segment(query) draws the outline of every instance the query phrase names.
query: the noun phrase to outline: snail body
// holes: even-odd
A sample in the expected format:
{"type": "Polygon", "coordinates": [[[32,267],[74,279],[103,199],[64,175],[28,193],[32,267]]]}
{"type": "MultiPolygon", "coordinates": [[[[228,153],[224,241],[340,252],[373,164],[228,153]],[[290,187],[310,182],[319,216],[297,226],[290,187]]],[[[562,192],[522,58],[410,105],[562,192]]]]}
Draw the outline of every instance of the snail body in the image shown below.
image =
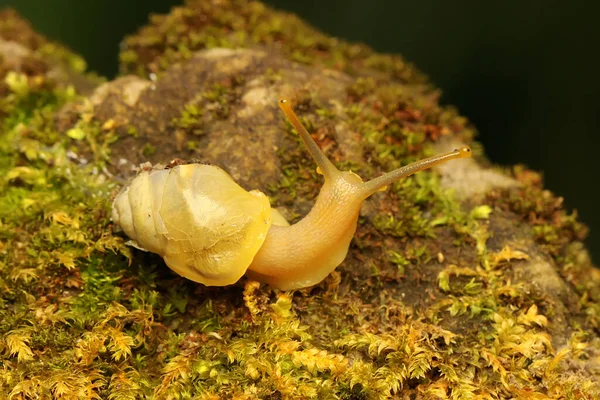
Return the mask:
{"type": "Polygon", "coordinates": [[[234,283],[245,273],[251,278],[283,290],[289,290],[308,287],[320,282],[344,260],[356,228],[362,202],[371,195],[397,180],[433,166],[453,159],[471,157],[471,150],[467,145],[448,153],[428,158],[403,167],[366,182],[351,171],[339,171],[327,158],[300,122],[285,98],[278,104],[307,147],[325,181],[312,209],[303,219],[291,225],[270,205],[266,195],[256,190],[245,192],[226,172],[215,166],[200,164],[177,165],[167,169],[143,171],[115,197],[112,218],[138,248],[161,255],[169,267],[182,276],[209,286],[222,286],[234,283]]]}

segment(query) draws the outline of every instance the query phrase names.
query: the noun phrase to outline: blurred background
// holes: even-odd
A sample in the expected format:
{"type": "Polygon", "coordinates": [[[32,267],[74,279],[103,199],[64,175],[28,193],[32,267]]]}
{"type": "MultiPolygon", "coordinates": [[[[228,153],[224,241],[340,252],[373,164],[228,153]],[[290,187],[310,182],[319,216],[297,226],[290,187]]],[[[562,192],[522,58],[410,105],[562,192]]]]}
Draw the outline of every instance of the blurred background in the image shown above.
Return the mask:
{"type": "MultiPolygon", "coordinates": [[[[568,209],[577,209],[581,218],[591,229],[588,244],[597,265],[600,261],[600,153],[600,70],[598,61],[600,48],[600,2],[578,0],[571,2],[552,0],[467,1],[411,0],[267,0],[268,5],[295,13],[326,33],[351,41],[364,42],[379,52],[400,53],[428,76],[444,92],[442,103],[456,105],[477,127],[489,158],[499,165],[524,164],[544,174],[546,187],[564,198],[568,209]]],[[[164,0],[127,1],[123,0],[82,1],[78,0],[0,0],[0,7],[11,6],[31,22],[37,31],[68,46],[85,57],[91,69],[110,78],[116,74],[119,43],[123,36],[132,33],[146,22],[149,13],[164,13],[182,1],[164,0]]]]}

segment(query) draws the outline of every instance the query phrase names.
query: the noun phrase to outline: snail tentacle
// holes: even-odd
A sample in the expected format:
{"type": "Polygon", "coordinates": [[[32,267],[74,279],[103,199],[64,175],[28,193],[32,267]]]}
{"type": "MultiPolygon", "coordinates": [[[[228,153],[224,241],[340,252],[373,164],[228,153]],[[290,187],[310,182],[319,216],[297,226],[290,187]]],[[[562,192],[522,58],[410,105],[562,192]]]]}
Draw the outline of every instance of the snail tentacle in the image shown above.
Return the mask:
{"type": "Polygon", "coordinates": [[[407,177],[416,173],[451,160],[462,158],[467,158],[471,156],[471,151],[470,147],[466,145],[447,153],[430,157],[410,164],[389,172],[376,178],[370,180],[362,184],[361,191],[362,195],[366,198],[397,180],[407,177]]]}
{"type": "Polygon", "coordinates": [[[279,105],[290,123],[294,128],[304,143],[310,154],[317,164],[319,172],[324,176],[326,180],[333,180],[340,177],[341,173],[322,151],[306,129],[299,120],[297,116],[291,107],[289,99],[284,98],[279,99],[279,105]]]}

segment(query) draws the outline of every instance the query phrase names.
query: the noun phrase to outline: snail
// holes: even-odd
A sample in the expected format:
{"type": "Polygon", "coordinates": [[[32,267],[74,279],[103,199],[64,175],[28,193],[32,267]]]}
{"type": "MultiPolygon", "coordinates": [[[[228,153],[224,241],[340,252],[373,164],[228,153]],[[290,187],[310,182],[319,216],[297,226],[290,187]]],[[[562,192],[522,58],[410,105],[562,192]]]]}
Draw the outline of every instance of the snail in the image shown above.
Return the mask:
{"type": "Polygon", "coordinates": [[[159,254],[170,268],[181,276],[208,286],[223,286],[235,283],[245,274],[252,279],[282,290],[305,288],[319,283],[344,260],[357,227],[357,222],[362,202],[377,191],[383,190],[394,181],[447,161],[471,156],[471,149],[465,145],[451,152],[427,158],[387,173],[366,182],[353,172],[338,170],[322,151],[301,123],[286,99],[279,99],[279,105],[288,120],[298,133],[318,167],[318,172],[324,176],[324,182],[313,207],[307,215],[292,226],[270,204],[266,195],[256,190],[246,191],[218,166],[203,164],[174,165],[169,168],[144,170],[119,192],[113,203],[112,218],[131,240],[131,244],[139,249],[159,254]]]}

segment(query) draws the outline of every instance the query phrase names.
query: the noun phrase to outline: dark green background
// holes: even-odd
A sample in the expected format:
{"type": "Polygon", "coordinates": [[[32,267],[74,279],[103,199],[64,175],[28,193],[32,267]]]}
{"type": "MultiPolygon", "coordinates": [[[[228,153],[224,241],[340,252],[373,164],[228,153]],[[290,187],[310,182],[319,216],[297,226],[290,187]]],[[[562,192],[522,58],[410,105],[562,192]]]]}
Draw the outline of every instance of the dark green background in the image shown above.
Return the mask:
{"type": "MultiPolygon", "coordinates": [[[[400,53],[426,73],[444,92],[443,102],[456,105],[478,128],[488,156],[496,163],[507,165],[523,163],[544,173],[547,187],[565,198],[568,207],[578,209],[582,219],[592,228],[589,244],[596,261],[600,259],[600,215],[598,198],[600,181],[598,147],[600,132],[600,69],[598,53],[600,49],[600,2],[473,0],[469,1],[417,0],[351,0],[297,1],[269,0],[269,4],[296,13],[323,31],[353,41],[364,42],[381,52],[400,53]]],[[[145,23],[149,12],[164,13],[181,1],[169,0],[0,0],[0,5],[10,5],[31,21],[36,29],[50,38],[64,43],[84,56],[93,70],[110,77],[116,73],[119,40],[145,23]]]]}

